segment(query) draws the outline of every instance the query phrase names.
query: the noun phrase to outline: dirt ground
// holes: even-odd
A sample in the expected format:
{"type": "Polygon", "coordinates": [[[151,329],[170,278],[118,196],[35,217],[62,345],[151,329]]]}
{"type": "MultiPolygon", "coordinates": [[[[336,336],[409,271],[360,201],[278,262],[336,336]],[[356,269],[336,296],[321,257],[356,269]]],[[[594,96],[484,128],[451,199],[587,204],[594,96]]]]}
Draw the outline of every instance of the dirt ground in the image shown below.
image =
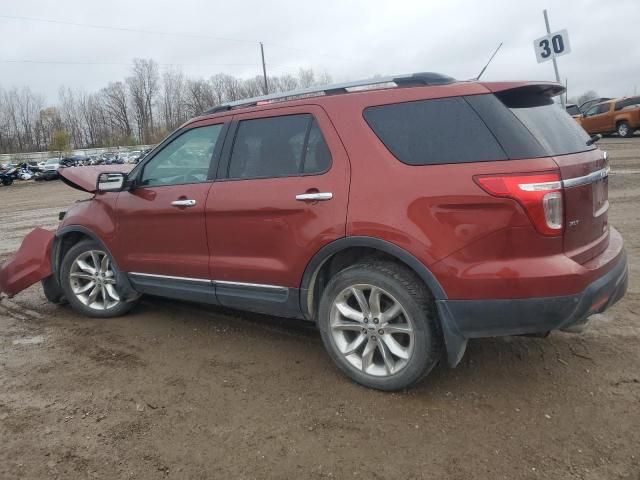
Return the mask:
{"type": "MultiPolygon", "coordinates": [[[[209,479],[389,478],[398,479],[640,479],[640,140],[604,139],[600,144],[612,157],[610,220],[625,236],[630,265],[630,288],[626,298],[605,314],[596,316],[584,335],[554,333],[545,339],[515,337],[472,341],[460,366],[452,370],[441,366],[409,392],[388,394],[356,386],[340,374],[324,352],[317,330],[299,322],[147,297],[126,317],[110,320],[85,319],[67,308],[47,304],[39,284],[0,305],[0,478],[209,479]]],[[[59,182],[24,183],[0,189],[0,260],[16,249],[24,235],[37,225],[56,226],[57,212],[82,195],[59,182]]]]}

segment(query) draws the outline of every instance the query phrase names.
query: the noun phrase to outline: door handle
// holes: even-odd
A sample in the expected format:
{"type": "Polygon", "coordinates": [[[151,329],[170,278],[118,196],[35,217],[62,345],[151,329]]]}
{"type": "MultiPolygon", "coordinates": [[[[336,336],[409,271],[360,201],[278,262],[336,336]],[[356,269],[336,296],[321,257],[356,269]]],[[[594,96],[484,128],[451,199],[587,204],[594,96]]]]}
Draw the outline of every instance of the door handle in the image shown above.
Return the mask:
{"type": "Polygon", "coordinates": [[[186,199],[182,200],[178,200],[171,202],[171,205],[175,207],[191,207],[196,205],[197,204],[196,200],[190,199],[186,199]]]}
{"type": "Polygon", "coordinates": [[[333,194],[330,192],[318,192],[316,193],[311,193],[299,194],[295,196],[296,200],[301,201],[325,201],[329,200],[333,198],[333,194]]]}

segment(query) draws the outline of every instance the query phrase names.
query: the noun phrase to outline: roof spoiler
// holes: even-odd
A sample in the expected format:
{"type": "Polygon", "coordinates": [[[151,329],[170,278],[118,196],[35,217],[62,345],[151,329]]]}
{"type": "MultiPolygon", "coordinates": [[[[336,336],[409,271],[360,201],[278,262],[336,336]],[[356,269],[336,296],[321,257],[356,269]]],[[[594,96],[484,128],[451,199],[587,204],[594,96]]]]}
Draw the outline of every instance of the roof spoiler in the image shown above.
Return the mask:
{"type": "Polygon", "coordinates": [[[501,82],[499,83],[484,83],[484,86],[496,95],[507,107],[514,108],[523,108],[547,105],[554,103],[553,97],[563,94],[567,90],[564,86],[558,83],[552,82],[501,82]]]}

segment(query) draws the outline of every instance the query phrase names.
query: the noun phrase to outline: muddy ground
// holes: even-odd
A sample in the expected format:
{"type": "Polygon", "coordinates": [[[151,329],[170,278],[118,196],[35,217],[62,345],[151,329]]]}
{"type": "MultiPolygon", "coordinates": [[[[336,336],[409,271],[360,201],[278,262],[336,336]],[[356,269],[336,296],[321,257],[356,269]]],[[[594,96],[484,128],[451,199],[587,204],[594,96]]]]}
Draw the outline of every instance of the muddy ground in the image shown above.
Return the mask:
{"type": "MultiPolygon", "coordinates": [[[[0,478],[208,479],[363,478],[386,479],[640,479],[640,137],[632,140],[610,139],[600,142],[612,157],[610,222],[624,234],[630,261],[630,289],[625,299],[605,314],[596,317],[588,331],[581,335],[554,333],[545,339],[517,337],[471,341],[461,365],[452,371],[442,365],[410,392],[391,394],[368,390],[346,380],[329,361],[316,329],[296,322],[147,297],[129,316],[106,321],[83,318],[66,307],[48,305],[38,285],[0,304],[0,478]]],[[[57,182],[24,183],[0,189],[0,259],[16,249],[22,237],[36,225],[55,226],[58,210],[83,195],[57,182]]]]}

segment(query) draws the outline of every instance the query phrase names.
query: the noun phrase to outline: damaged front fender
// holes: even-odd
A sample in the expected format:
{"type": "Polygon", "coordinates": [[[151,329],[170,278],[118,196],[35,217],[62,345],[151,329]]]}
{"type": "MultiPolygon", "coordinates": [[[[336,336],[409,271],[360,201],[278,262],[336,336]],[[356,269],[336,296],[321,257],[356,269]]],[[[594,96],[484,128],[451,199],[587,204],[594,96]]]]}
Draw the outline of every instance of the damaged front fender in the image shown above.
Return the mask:
{"type": "Polygon", "coordinates": [[[0,293],[4,293],[11,297],[39,281],[52,275],[52,268],[51,255],[55,236],[54,232],[41,228],[37,228],[25,237],[18,251],[0,266],[0,293]]]}

